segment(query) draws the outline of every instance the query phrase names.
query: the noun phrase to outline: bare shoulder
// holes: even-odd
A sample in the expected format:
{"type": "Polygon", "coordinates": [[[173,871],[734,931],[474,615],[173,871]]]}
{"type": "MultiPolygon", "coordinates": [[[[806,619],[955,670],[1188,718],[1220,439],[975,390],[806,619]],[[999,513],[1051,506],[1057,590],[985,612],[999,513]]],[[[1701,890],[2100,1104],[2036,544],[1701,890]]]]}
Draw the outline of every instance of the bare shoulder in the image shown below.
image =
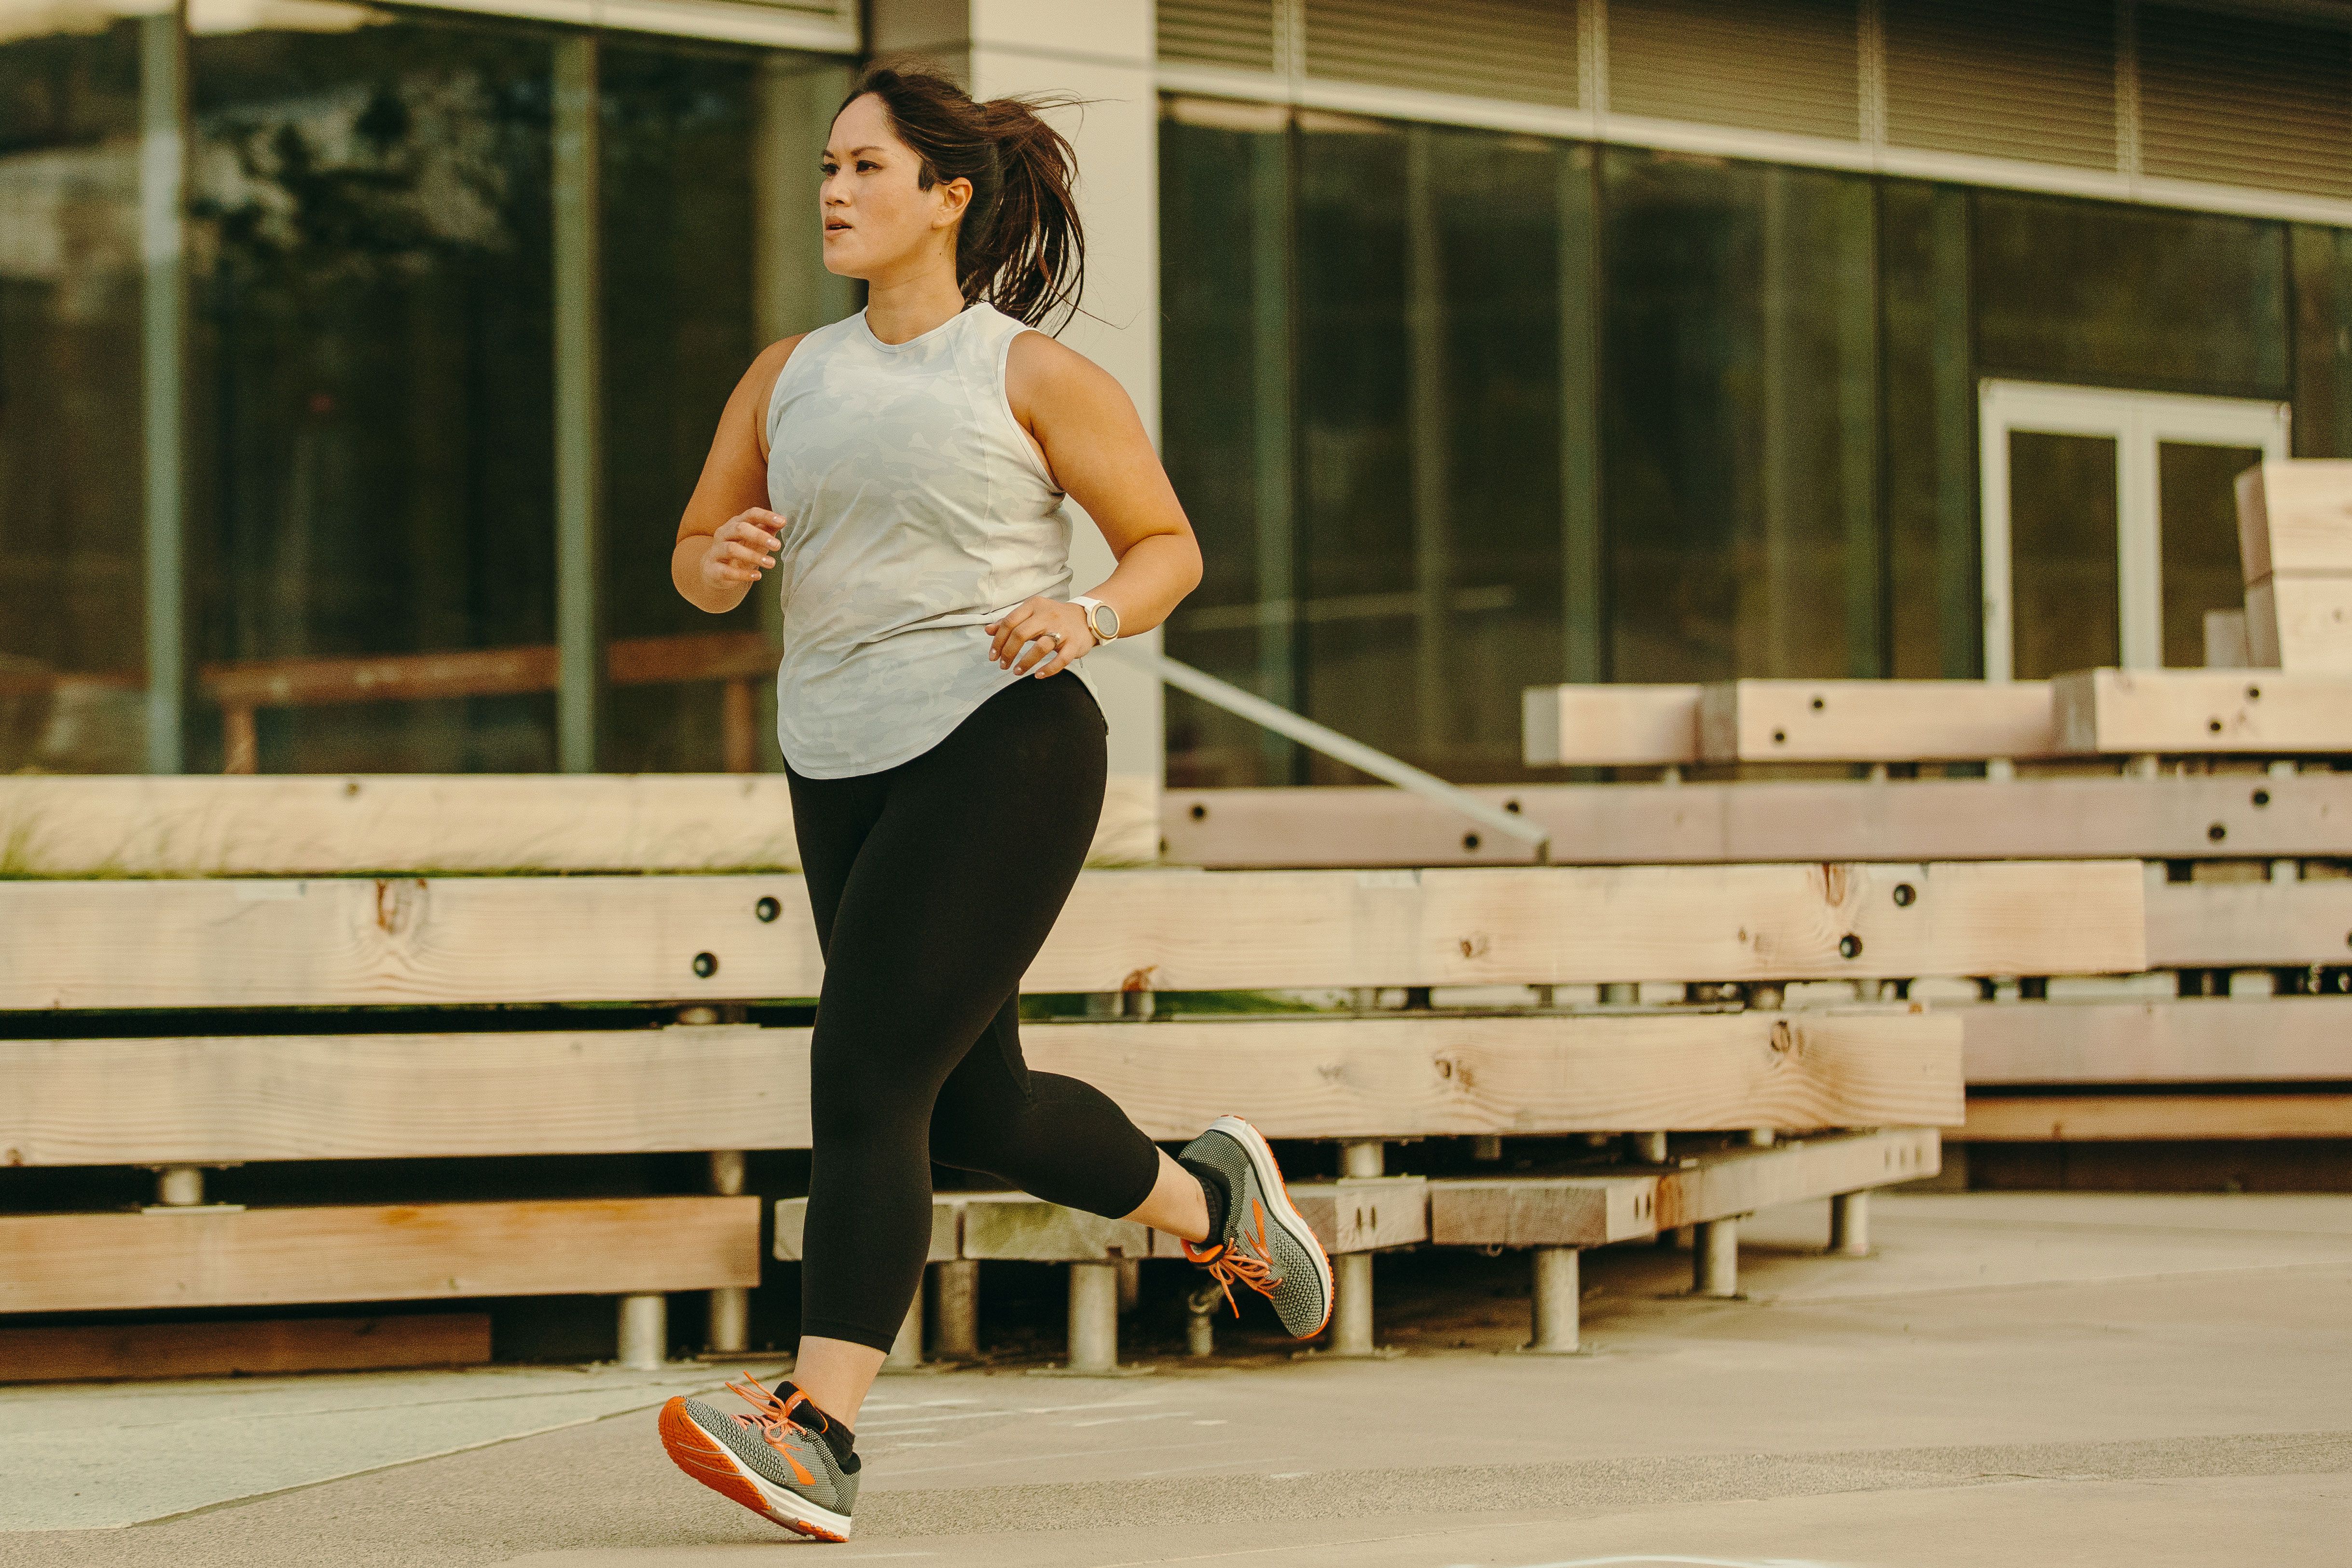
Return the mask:
{"type": "Polygon", "coordinates": [[[1006,393],[1015,413],[1025,424],[1066,411],[1106,405],[1116,408],[1130,405],[1127,394],[1116,378],[1085,355],[1039,331],[1024,331],[1013,339],[1006,363],[1006,393]]]}
{"type": "Polygon", "coordinates": [[[767,458],[767,409],[777,381],[789,359],[808,334],[803,333],[782,339],[760,352],[740,380],[732,401],[741,405],[751,424],[761,461],[767,458]]]}

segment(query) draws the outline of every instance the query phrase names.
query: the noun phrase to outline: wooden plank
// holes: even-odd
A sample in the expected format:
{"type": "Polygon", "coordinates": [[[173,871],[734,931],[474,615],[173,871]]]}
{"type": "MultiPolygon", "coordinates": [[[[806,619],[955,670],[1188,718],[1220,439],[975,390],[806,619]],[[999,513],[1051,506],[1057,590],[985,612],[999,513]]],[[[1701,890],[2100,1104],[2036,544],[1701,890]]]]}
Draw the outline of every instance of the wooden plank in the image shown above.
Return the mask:
{"type": "MultiPolygon", "coordinates": [[[[414,700],[553,690],[557,677],[557,651],[551,644],[415,654],[253,660],[205,666],[199,676],[203,690],[217,703],[245,707],[307,706],[383,700],[414,700]]],[[[779,653],[760,632],[718,632],[614,640],[607,647],[608,678],[617,686],[773,678],[779,653]]]]}
{"type": "Polygon", "coordinates": [[[1080,1077],[1110,1095],[1153,1139],[1189,1139],[1219,1109],[1237,1109],[1270,1138],[1329,1138],[1619,1131],[1957,1124],[1962,1116],[1959,1021],[1951,1016],[1895,1008],[1790,1014],[1697,1013],[1660,1016],[1455,1017],[1358,1021],[1297,1016],[1237,1023],[1048,1026],[1024,1032],[1024,1052],[1034,1068],[1080,1077]]]}
{"type": "MultiPolygon", "coordinates": [[[[1583,864],[1633,864],[2079,858],[2352,856],[2352,773],[2314,772],[2277,778],[2244,773],[1896,780],[1489,786],[1472,792],[1491,804],[1522,812],[1552,833],[1555,858],[1583,864]]],[[[1530,852],[1517,841],[1470,830],[1457,814],[1403,791],[1374,785],[1169,791],[1161,826],[1171,861],[1213,868],[1477,865],[1524,862],[1530,852]]]]}
{"type": "MultiPolygon", "coordinates": [[[[1084,875],[1024,985],[1030,992],[1767,979],[2135,971],[2143,967],[2141,868],[2133,862],[1811,865],[1260,872],[1092,871],[1084,875]]],[[[358,1005],[394,1004],[718,1000],[814,996],[822,971],[800,879],[779,876],[0,882],[0,1008],[358,1005]]]]}
{"type": "Polygon", "coordinates": [[[1430,1184],[1430,1241],[1439,1245],[1591,1247],[1654,1234],[1655,1174],[1618,1176],[1534,1176],[1433,1180],[1430,1184]]]}
{"type": "Polygon", "coordinates": [[[2049,683],[2040,681],[1743,679],[1707,686],[1701,700],[1701,754],[1708,762],[1896,762],[2046,756],[2055,750],[2049,683]]]}
{"type": "Polygon", "coordinates": [[[310,1372],[380,1370],[486,1364],[491,1357],[490,1318],[485,1313],[436,1311],[383,1316],[225,1321],[119,1322],[44,1327],[0,1327],[0,1384],[280,1374],[310,1372]]]}
{"type": "MultiPolygon", "coordinates": [[[[0,776],[0,875],[21,877],[315,876],[385,873],[796,870],[800,865],[786,778],[780,774],[0,776]]],[[[1149,864],[1158,858],[1160,801],[1148,778],[1113,777],[1089,858],[1097,865],[1149,864]]]]}
{"type": "Polygon", "coordinates": [[[758,1284],[758,1198],[710,1196],[259,1209],[183,1214],[59,1214],[0,1215],[0,1312],[68,1311],[552,1294],[663,1292],[758,1284]]]}
{"type": "Polygon", "coordinates": [[[1526,688],[1523,692],[1523,755],[1527,765],[1672,765],[1697,761],[1700,687],[1687,684],[1647,685],[1627,683],[1568,685],[1526,688]]]}
{"type": "Polygon", "coordinates": [[[2352,964],[2352,879],[2327,878],[2280,882],[2158,882],[2148,887],[2147,900],[2147,963],[2150,968],[2254,967],[2352,964]]]}
{"type": "Polygon", "coordinates": [[[808,1147],[807,1031],[720,1026],[630,1030],[0,1041],[0,1165],[185,1163],[808,1147]]]}
{"type": "Polygon", "coordinates": [[[2352,1081],[2352,997],[2279,996],[2095,1003],[2042,1002],[1983,1005],[1955,1009],[1963,1026],[1967,1080],[1971,1085],[2352,1081]]]}
{"type": "Polygon", "coordinates": [[[2352,574],[2294,576],[2281,574],[2247,587],[2244,611],[2249,662],[2255,667],[2282,669],[2293,673],[2345,675],[2352,672],[2352,574]]]}
{"type": "Polygon", "coordinates": [[[962,1218],[961,1256],[975,1258],[1062,1261],[1142,1258],[1152,1255],[1154,1230],[1137,1222],[1092,1215],[1016,1192],[957,1194],[962,1218]]]}
{"type": "Polygon", "coordinates": [[[2352,677],[2264,671],[2147,670],[2099,669],[2064,674],[2053,681],[2053,703],[2062,750],[2074,753],[2312,754],[2352,751],[2352,677]]]}
{"type": "MultiPolygon", "coordinates": [[[[927,1262],[941,1262],[958,1258],[964,1205],[974,1194],[955,1193],[935,1194],[927,1262]]],[[[797,1261],[803,1258],[806,1197],[779,1199],[774,1205],[772,1255],[780,1260],[797,1261]]]]}
{"type": "Polygon", "coordinates": [[[1660,1175],[1654,1207],[1658,1229],[1740,1215],[1771,1206],[1918,1179],[1940,1170],[1940,1137],[1933,1129],[1907,1127],[1803,1141],[1767,1149],[1735,1151],[1704,1158],[1686,1168],[1660,1175]]]}
{"type": "Polygon", "coordinates": [[[2352,461],[2301,459],[2258,464],[2239,475],[2235,486],[2244,579],[2250,585],[2276,572],[2352,572],[2352,461]]]}
{"type": "MultiPolygon", "coordinates": [[[[52,1166],[808,1147],[807,1030],[713,1026],[632,1031],[0,1042],[0,1164],[52,1166]]],[[[1695,1013],[1648,1016],[1294,1017],[1133,1024],[1032,1024],[1023,1037],[1033,1063],[1087,1079],[1170,1138],[1189,1138],[1215,1115],[1236,1109],[1277,1136],[1411,1136],[1442,1132],[1807,1124],[1806,1114],[1895,1120],[1959,1105],[1958,1024],[1897,1011],[1801,1015],[1780,1051],[1771,1014],[1695,1013]],[[1740,1097],[1754,1087],[1771,1098],[1752,1107],[1740,1097]]]]}
{"type": "Polygon", "coordinates": [[[1971,1097],[1965,1127],[1951,1135],[1956,1141],[1993,1142],[2324,1138],[2352,1137],[2352,1094],[2305,1094],[2066,1096],[2061,1097],[1971,1097]]]}

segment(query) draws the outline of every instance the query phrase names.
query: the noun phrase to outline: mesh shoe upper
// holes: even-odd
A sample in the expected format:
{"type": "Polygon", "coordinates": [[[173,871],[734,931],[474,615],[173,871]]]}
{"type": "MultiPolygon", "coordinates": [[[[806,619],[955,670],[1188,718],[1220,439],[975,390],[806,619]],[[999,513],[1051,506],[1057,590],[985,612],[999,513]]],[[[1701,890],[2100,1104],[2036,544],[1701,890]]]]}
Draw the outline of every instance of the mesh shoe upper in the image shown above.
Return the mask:
{"type": "Polygon", "coordinates": [[[824,1439],[794,1423],[781,1421],[767,1423],[719,1408],[698,1398],[685,1399],[685,1409],[695,1424],[772,1484],[791,1490],[835,1513],[851,1513],[859,1480],[858,1474],[843,1470],[824,1439]]]}
{"type": "Polygon", "coordinates": [[[1181,1158],[1207,1163],[1223,1177],[1231,1195],[1223,1234],[1198,1247],[1187,1243],[1186,1253],[1218,1274],[1222,1282],[1236,1278],[1268,1296],[1286,1331],[1301,1338],[1318,1331],[1328,1318],[1330,1298],[1321,1246],[1279,1192],[1280,1176],[1263,1138],[1236,1117],[1221,1118],[1183,1149],[1181,1158]]]}

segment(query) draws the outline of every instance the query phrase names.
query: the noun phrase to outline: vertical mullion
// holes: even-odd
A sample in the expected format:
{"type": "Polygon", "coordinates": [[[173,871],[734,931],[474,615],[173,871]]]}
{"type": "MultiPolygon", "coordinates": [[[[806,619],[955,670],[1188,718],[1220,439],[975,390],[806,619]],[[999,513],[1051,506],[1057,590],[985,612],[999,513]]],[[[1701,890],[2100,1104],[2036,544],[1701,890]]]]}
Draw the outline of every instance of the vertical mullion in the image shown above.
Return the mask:
{"type": "Polygon", "coordinates": [[[146,770],[174,774],[187,770],[187,712],[192,674],[186,539],[185,399],[187,316],[184,214],[189,132],[185,0],[140,20],[141,156],[139,184],[142,278],[142,434],[143,485],[146,770]]]}
{"type": "MultiPolygon", "coordinates": [[[[1278,134],[1254,136],[1249,144],[1253,509],[1255,524],[1257,690],[1269,700],[1296,711],[1298,695],[1294,363],[1292,280],[1292,132],[1287,124],[1278,134]]],[[[1270,731],[1258,731],[1268,777],[1289,781],[1296,765],[1292,742],[1270,731]]]]}
{"type": "Polygon", "coordinates": [[[553,210],[554,410],[558,681],[557,730],[559,768],[567,773],[597,770],[606,683],[602,567],[600,174],[598,38],[590,32],[565,34],[554,45],[553,210]]]}
{"type": "Polygon", "coordinates": [[[2115,24],[2115,109],[2117,171],[2135,186],[2142,172],[2139,58],[2137,45],[2137,11],[2136,0],[2116,0],[2115,24]]]}
{"type": "Polygon", "coordinates": [[[1433,162],[1435,132],[1418,122],[1406,128],[1405,225],[1408,361],[1407,426],[1413,542],[1416,733],[1424,751],[1433,753],[1444,740],[1447,687],[1445,676],[1451,567],[1448,533],[1444,322],[1433,162]]]}
{"type": "Polygon", "coordinates": [[[1841,374],[1838,379],[1841,492],[1843,523],[1845,661],[1848,676],[1865,679],[1887,675],[1891,665],[1885,587],[1890,564],[1884,515],[1878,440],[1881,369],[1878,224],[1876,181],[1846,179],[1843,197],[1861,206],[1864,221],[1842,225],[1849,235],[1859,233],[1865,249],[1862,263],[1845,278],[1838,307],[1841,374]]]}
{"type": "Polygon", "coordinates": [[[1596,169],[1599,160],[1594,149],[1573,144],[1561,147],[1558,205],[1558,290],[1560,505],[1561,509],[1563,678],[1570,682],[1595,683],[1603,679],[1601,643],[1601,549],[1599,498],[1597,364],[1596,169]]]}
{"type": "Polygon", "coordinates": [[[1979,678],[1984,674],[1979,515],[1974,489],[1978,481],[1976,413],[1969,322],[1969,201],[1961,190],[1939,186],[1932,196],[1930,276],[1932,386],[1937,493],[1937,593],[1939,674],[1948,679],[1979,678]]]}

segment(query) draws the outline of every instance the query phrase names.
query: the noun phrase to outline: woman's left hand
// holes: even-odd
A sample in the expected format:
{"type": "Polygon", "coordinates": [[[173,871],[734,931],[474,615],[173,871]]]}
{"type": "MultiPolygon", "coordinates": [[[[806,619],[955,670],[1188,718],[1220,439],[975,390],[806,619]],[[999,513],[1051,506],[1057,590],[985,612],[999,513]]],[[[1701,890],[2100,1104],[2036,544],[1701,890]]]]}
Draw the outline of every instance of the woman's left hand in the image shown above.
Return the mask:
{"type": "Polygon", "coordinates": [[[1044,596],[1033,596],[984,627],[993,637],[989,656],[991,662],[1041,679],[1055,674],[1091,649],[1095,644],[1082,609],[1074,604],[1044,596]]]}

